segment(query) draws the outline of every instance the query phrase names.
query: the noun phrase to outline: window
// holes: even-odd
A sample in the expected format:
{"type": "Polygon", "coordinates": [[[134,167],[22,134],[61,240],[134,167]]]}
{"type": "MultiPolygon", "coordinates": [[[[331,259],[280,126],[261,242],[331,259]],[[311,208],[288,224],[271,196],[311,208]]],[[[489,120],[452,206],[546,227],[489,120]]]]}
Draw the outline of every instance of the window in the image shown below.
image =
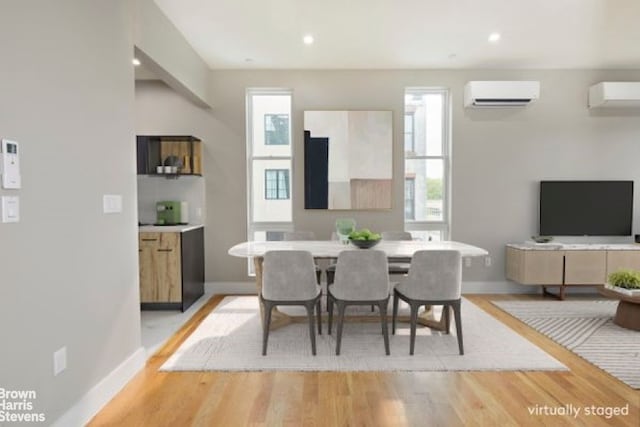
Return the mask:
{"type": "Polygon", "coordinates": [[[266,145],[289,145],[289,114],[264,114],[264,139],[266,145]]]}
{"type": "Polygon", "coordinates": [[[407,88],[405,94],[405,230],[410,231],[417,238],[428,240],[448,240],[450,233],[449,185],[450,163],[450,132],[449,93],[447,89],[425,88],[407,88]]]}
{"type": "MultiPolygon", "coordinates": [[[[281,240],[284,231],[293,230],[292,217],[292,150],[290,126],[291,106],[291,92],[287,90],[257,89],[248,89],[246,101],[247,137],[247,240],[281,240]]],[[[249,259],[248,273],[253,276],[253,261],[249,259]]]]}
{"type": "Polygon", "coordinates": [[[412,112],[410,113],[405,113],[404,126],[404,134],[405,152],[415,152],[414,127],[414,113],[412,112]]]}
{"type": "Polygon", "coordinates": [[[415,220],[415,177],[405,177],[405,205],[404,203],[405,210],[405,219],[415,220]]]}
{"type": "Polygon", "coordinates": [[[290,198],[289,193],[289,170],[285,169],[265,169],[265,200],[286,200],[290,198]]]}

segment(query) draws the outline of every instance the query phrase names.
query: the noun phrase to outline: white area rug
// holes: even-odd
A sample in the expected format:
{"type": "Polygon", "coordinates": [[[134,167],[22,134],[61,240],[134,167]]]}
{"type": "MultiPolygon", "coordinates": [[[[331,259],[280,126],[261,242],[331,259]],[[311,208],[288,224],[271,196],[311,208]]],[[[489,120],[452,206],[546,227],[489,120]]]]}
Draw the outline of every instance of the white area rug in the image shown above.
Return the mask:
{"type": "Polygon", "coordinates": [[[327,323],[323,321],[323,335],[317,335],[317,356],[312,356],[307,323],[296,323],[270,332],[267,356],[261,356],[262,333],[257,296],[253,296],[225,297],[160,369],[164,371],[253,371],[272,370],[295,371],[454,371],[487,370],[567,370],[564,365],[468,301],[463,299],[462,310],[465,356],[459,356],[454,324],[451,336],[419,327],[414,356],[409,356],[409,324],[400,322],[396,336],[390,335],[391,356],[386,356],[379,322],[345,322],[340,356],[335,356],[335,324],[333,335],[326,335],[327,323]]]}
{"type": "Polygon", "coordinates": [[[605,300],[594,301],[496,301],[492,303],[573,352],[634,388],[640,390],[640,332],[619,327],[612,322],[619,301],[605,300]]]}

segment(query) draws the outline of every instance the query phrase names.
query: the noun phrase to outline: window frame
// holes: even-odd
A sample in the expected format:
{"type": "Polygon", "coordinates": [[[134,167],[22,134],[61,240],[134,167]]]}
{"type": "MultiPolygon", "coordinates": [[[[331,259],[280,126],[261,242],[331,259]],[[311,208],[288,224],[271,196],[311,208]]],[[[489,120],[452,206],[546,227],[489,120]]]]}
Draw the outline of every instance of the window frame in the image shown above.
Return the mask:
{"type": "MultiPolygon", "coordinates": [[[[291,208],[293,211],[293,202],[294,186],[293,177],[295,176],[294,163],[294,155],[295,153],[291,128],[291,124],[293,97],[293,91],[286,88],[247,88],[245,94],[246,168],[247,232],[247,240],[253,240],[253,237],[256,232],[280,232],[293,231],[293,212],[291,212],[291,220],[274,222],[258,221],[253,221],[253,162],[263,160],[285,160],[289,161],[290,180],[289,183],[289,194],[291,202],[291,208]],[[254,156],[253,151],[254,136],[253,133],[253,120],[254,114],[252,101],[254,96],[288,96],[290,101],[289,119],[289,144],[290,150],[288,156],[254,156]]],[[[247,264],[247,275],[251,277],[255,276],[253,258],[249,258],[247,264]]],[[[269,144],[273,146],[285,146],[288,144],[269,144]]]]}
{"type": "MultiPolygon", "coordinates": [[[[442,116],[442,146],[441,155],[437,156],[431,155],[417,155],[415,151],[415,139],[414,142],[414,151],[409,152],[405,149],[403,140],[404,160],[405,171],[406,169],[407,160],[442,160],[443,164],[443,205],[442,220],[410,220],[403,218],[405,231],[439,231],[441,240],[445,241],[451,239],[451,156],[452,151],[451,130],[452,125],[451,122],[451,90],[445,87],[406,87],[404,94],[404,113],[407,114],[406,96],[411,95],[418,95],[422,96],[432,94],[443,95],[442,116]]],[[[415,136],[415,118],[413,122],[413,131],[415,136]]],[[[415,187],[414,189],[414,201],[415,199],[415,187]]]]}

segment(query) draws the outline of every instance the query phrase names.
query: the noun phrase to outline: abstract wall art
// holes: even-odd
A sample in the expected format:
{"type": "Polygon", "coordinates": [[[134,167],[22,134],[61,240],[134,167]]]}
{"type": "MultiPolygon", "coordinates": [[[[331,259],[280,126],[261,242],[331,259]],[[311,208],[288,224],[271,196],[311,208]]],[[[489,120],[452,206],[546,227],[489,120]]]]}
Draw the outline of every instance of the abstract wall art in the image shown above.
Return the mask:
{"type": "Polygon", "coordinates": [[[392,111],[304,111],[305,149],[305,209],[360,210],[391,209],[392,197],[392,111]]]}

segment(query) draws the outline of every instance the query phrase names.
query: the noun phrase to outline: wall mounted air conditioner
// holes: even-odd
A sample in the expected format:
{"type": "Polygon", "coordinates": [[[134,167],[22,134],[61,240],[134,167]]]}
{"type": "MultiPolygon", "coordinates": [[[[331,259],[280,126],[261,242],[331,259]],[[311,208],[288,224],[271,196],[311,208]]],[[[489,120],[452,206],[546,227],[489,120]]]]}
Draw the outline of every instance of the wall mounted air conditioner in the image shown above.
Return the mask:
{"type": "Polygon", "coordinates": [[[588,104],[589,108],[604,107],[640,107],[640,82],[601,82],[590,87],[589,92],[589,99],[588,104]]]}
{"type": "Polygon", "coordinates": [[[515,107],[521,107],[526,106],[535,101],[539,98],[540,88],[540,83],[537,81],[470,81],[465,85],[464,92],[464,103],[465,107],[475,108],[492,107],[496,108],[515,107]]]}

